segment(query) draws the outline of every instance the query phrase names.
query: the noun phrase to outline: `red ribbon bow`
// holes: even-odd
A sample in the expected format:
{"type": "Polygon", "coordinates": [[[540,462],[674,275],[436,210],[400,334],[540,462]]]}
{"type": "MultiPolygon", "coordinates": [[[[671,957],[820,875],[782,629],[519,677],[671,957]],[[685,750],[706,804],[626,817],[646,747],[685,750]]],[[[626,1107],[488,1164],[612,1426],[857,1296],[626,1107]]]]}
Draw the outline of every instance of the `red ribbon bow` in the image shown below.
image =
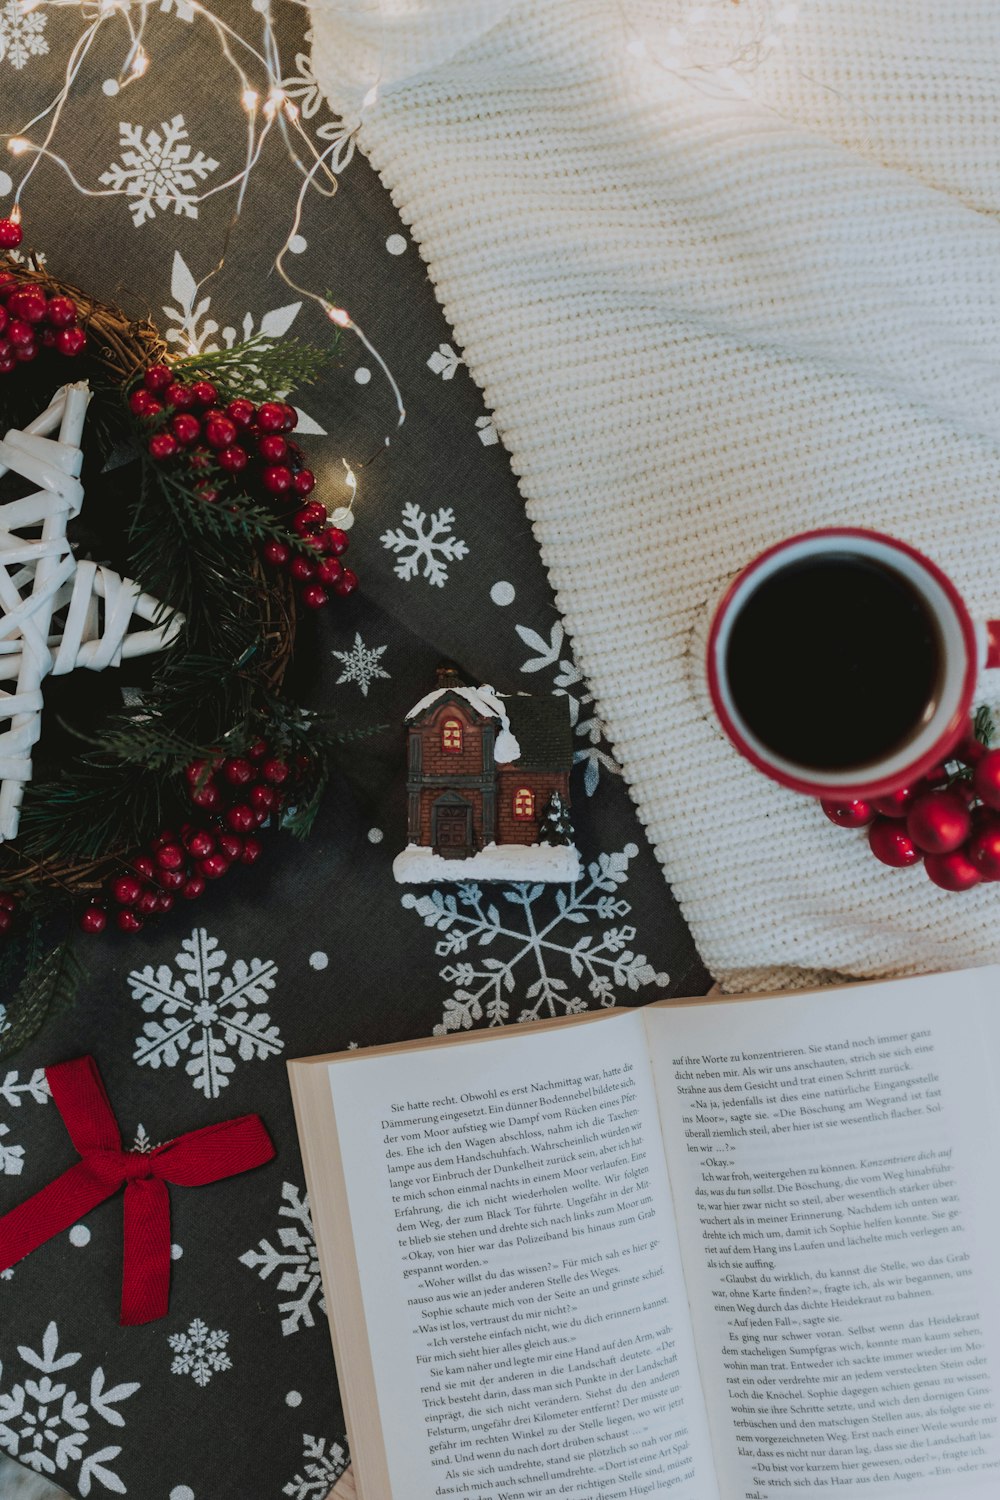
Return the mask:
{"type": "Polygon", "coordinates": [[[171,1257],[169,1183],[187,1187],[204,1185],[248,1171],[273,1159],[276,1151],[259,1116],[249,1115],[187,1133],[146,1153],[123,1150],[119,1128],[94,1059],[88,1056],[45,1069],[51,1093],[81,1160],[40,1191],[0,1219],[0,1272],[8,1269],[52,1237],[64,1231],[124,1185],[122,1326],[142,1324],[167,1315],[171,1257]]]}

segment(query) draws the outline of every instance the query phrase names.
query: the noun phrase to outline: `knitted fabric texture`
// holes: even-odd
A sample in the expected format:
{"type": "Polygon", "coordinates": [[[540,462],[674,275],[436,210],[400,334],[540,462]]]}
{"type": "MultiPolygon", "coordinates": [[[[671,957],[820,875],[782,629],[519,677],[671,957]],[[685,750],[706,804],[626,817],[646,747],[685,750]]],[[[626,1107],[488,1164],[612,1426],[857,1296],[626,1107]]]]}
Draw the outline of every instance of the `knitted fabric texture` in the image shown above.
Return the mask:
{"type": "Polygon", "coordinates": [[[780,987],[851,975],[893,975],[1000,959],[1000,889],[989,884],[960,895],[938,891],[919,869],[890,871],[871,858],[864,836],[833,827],[815,803],[778,788],[744,764],[716,729],[705,701],[700,658],[708,615],[726,580],[764,546],[811,525],[872,524],[925,549],[954,579],[975,615],[1000,614],[1000,158],[1000,7],[987,0],[946,7],[928,0],[803,0],[795,7],[713,0],[696,7],[670,0],[412,0],[405,8],[363,0],[313,3],[315,72],[335,109],[359,123],[359,139],[419,244],[446,312],[506,443],[581,666],[592,683],[642,816],[707,964],[729,989],[780,987]]]}

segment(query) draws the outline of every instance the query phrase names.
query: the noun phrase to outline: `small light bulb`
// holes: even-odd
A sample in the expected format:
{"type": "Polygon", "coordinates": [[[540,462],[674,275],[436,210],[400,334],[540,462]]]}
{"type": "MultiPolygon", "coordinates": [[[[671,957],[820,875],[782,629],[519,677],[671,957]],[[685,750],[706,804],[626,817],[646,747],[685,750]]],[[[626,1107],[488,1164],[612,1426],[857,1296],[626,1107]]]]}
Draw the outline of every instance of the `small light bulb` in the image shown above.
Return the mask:
{"type": "Polygon", "coordinates": [[[18,137],[12,137],[8,142],[8,148],[11,153],[16,156],[20,156],[30,149],[30,142],[24,138],[18,137]]]}
{"type": "Polygon", "coordinates": [[[286,102],[286,96],[284,91],[279,88],[272,88],[264,105],[264,111],[269,119],[273,119],[278,108],[286,102]]]}
{"type": "Polygon", "coordinates": [[[143,76],[149,68],[150,60],[148,54],[140,46],[133,60],[131,68],[131,76],[135,78],[143,76]]]}
{"type": "Polygon", "coordinates": [[[22,216],[20,205],[15,202],[8,216],[11,222],[15,224],[20,224],[22,216]]]}
{"type": "Polygon", "coordinates": [[[366,93],[362,101],[362,107],[367,108],[372,106],[377,102],[379,95],[378,85],[373,85],[366,93]]]}
{"type": "Polygon", "coordinates": [[[249,113],[253,113],[259,101],[259,96],[256,91],[248,87],[243,92],[241,99],[243,108],[249,113]]]}
{"type": "Polygon", "coordinates": [[[327,315],[330,320],[338,326],[344,328],[348,327],[351,322],[350,315],[345,309],[327,305],[327,315]]]}
{"type": "Polygon", "coordinates": [[[283,107],[287,118],[293,123],[299,118],[299,110],[296,104],[292,101],[286,98],[283,107]]]}

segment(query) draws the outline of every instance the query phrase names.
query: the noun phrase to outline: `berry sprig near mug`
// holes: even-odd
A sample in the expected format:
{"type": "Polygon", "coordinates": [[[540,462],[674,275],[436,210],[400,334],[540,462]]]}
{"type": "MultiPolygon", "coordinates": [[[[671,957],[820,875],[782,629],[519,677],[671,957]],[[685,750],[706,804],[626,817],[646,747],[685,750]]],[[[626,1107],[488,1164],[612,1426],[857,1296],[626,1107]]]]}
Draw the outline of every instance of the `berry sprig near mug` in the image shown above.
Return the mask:
{"type": "Polygon", "coordinates": [[[953,756],[915,783],[873,800],[821,801],[826,816],[841,828],[866,829],[869,846],[877,860],[899,869],[922,863],[931,882],[948,891],[965,891],[983,882],[1000,881],[1000,748],[990,749],[995,729],[989,709],[980,707],[953,756]]]}

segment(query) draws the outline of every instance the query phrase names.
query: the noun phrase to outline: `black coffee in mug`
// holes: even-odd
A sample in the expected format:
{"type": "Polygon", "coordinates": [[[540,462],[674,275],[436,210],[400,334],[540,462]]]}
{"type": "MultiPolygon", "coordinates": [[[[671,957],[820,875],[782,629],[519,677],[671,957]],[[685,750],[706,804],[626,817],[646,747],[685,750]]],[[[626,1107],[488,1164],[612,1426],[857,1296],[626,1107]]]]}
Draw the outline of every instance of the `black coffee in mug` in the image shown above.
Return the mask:
{"type": "Polygon", "coordinates": [[[943,677],[943,645],[936,622],[919,593],[901,574],[876,559],[847,552],[823,552],[791,563],[766,576],[743,603],[732,625],[724,662],[732,700],[747,727],[771,752],[796,764],[822,772],[844,770],[878,761],[908,741],[934,710],[943,677]]]}

